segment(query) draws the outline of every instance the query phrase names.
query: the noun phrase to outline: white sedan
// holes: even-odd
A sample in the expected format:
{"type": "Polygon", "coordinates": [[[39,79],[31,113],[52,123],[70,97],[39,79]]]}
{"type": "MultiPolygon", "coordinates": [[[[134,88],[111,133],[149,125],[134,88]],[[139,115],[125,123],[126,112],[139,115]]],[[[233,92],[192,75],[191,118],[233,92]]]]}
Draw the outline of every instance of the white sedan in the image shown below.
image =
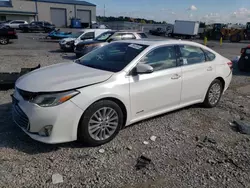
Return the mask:
{"type": "Polygon", "coordinates": [[[140,40],[114,42],[93,51],[74,62],[58,64],[36,70],[20,78],[16,83],[13,98],[13,119],[18,126],[33,139],[46,143],[59,143],[80,140],[91,145],[96,146],[109,142],[117,135],[121,128],[142,120],[197,103],[202,103],[207,107],[215,107],[231,82],[232,76],[232,62],[214,51],[202,45],[192,42],[170,40],[162,41],[140,40]]]}

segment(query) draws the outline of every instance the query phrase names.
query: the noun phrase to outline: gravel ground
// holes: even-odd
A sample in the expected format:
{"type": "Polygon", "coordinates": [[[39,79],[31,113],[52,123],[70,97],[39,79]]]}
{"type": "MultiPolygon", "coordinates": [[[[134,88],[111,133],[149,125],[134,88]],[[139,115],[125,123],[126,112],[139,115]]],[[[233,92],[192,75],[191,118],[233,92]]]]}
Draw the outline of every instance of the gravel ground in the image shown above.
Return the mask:
{"type": "MultiPolygon", "coordinates": [[[[111,142],[103,146],[94,148],[88,148],[76,142],[57,145],[48,145],[36,142],[28,137],[17,127],[12,123],[11,114],[10,95],[14,90],[0,91],[0,187],[87,187],[91,188],[98,187],[124,188],[175,187],[230,187],[235,188],[250,187],[250,137],[236,132],[229,124],[235,120],[244,119],[250,121],[250,74],[241,74],[236,70],[230,87],[217,107],[213,109],[205,109],[197,105],[183,109],[141,122],[126,128],[111,142]],[[152,161],[147,167],[140,170],[135,169],[137,158],[143,155],[149,157],[152,161]],[[52,180],[52,175],[57,173],[63,176],[63,183],[53,185],[52,180]],[[155,142],[148,139],[153,135],[157,137],[155,142]],[[149,145],[144,145],[143,141],[148,141],[149,145]],[[105,153],[100,153],[99,149],[104,149],[105,153]]],[[[57,43],[40,40],[41,34],[19,34],[19,39],[6,46],[0,46],[0,72],[19,71],[21,67],[33,67],[39,64],[43,66],[70,60],[74,58],[74,54],[59,52],[57,43]]],[[[239,55],[240,48],[246,44],[225,44],[221,47],[216,43],[210,42],[210,46],[223,55],[229,58],[239,55]]]]}

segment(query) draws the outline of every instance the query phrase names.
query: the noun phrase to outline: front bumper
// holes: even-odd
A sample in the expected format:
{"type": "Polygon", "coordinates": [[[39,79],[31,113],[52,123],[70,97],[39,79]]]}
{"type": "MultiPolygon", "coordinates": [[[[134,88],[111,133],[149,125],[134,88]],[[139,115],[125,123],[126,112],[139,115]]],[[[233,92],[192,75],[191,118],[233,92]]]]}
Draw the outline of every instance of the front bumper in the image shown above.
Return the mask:
{"type": "Polygon", "coordinates": [[[63,51],[67,51],[74,52],[74,44],[69,44],[71,45],[59,43],[60,49],[65,50],[63,51]]]}
{"type": "Polygon", "coordinates": [[[24,100],[16,91],[13,96],[15,101],[17,100],[19,102],[13,102],[12,114],[14,122],[28,135],[33,139],[45,143],[52,144],[69,142],[77,140],[77,131],[79,122],[83,112],[80,108],[70,101],[68,101],[58,106],[52,107],[48,107],[44,108],[37,105],[24,100]],[[46,136],[41,136],[37,133],[47,126],[49,125],[53,126],[50,136],[44,137],[46,136]]]}

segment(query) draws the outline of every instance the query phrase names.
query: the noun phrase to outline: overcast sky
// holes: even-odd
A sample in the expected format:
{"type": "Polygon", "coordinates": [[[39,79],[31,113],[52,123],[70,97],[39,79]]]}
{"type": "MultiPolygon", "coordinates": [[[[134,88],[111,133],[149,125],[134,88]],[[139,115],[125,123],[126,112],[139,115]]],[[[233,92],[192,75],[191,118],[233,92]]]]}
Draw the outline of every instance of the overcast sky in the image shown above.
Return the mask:
{"type": "Polygon", "coordinates": [[[104,15],[104,3],[106,6],[106,16],[120,16],[137,17],[149,19],[153,19],[157,21],[166,21],[172,23],[177,19],[193,20],[210,22],[243,23],[250,22],[250,0],[85,0],[97,5],[97,15],[104,15]]]}
{"type": "Polygon", "coordinates": [[[163,21],[172,22],[177,19],[183,19],[203,21],[212,22],[230,22],[237,23],[235,22],[245,23],[250,21],[250,0],[90,0],[88,1],[97,5],[97,15],[104,15],[104,3],[106,6],[106,16],[120,16],[143,17],[149,19],[153,19],[159,21],[163,21]]]}

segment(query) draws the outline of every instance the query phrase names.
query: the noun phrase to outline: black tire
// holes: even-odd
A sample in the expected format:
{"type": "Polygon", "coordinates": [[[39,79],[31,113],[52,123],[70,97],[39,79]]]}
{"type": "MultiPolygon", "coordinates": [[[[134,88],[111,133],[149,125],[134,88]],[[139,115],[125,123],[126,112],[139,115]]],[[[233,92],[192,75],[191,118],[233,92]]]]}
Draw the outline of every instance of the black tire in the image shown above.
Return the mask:
{"type": "Polygon", "coordinates": [[[113,139],[115,138],[115,137],[119,132],[123,125],[124,121],[124,116],[122,111],[118,104],[112,101],[108,100],[102,100],[93,104],[86,110],[81,119],[79,124],[78,131],[78,140],[84,143],[85,144],[92,146],[99,146],[109,142],[113,139]],[[118,125],[115,130],[113,134],[108,138],[104,140],[97,140],[92,138],[89,132],[89,122],[91,119],[91,117],[100,109],[105,107],[107,107],[112,109],[117,113],[118,117],[118,125]]]}
{"type": "Polygon", "coordinates": [[[0,37],[0,44],[3,45],[7,45],[9,43],[9,39],[8,38],[3,36],[4,37],[0,37]]]}
{"type": "Polygon", "coordinates": [[[204,106],[208,108],[212,108],[216,106],[217,106],[217,105],[219,102],[221,98],[223,91],[223,85],[221,81],[217,79],[215,79],[210,85],[207,92],[205,99],[203,103],[204,106]],[[211,88],[216,84],[218,84],[220,88],[220,94],[217,101],[214,103],[212,103],[209,99],[209,94],[211,90],[211,88]]]}

